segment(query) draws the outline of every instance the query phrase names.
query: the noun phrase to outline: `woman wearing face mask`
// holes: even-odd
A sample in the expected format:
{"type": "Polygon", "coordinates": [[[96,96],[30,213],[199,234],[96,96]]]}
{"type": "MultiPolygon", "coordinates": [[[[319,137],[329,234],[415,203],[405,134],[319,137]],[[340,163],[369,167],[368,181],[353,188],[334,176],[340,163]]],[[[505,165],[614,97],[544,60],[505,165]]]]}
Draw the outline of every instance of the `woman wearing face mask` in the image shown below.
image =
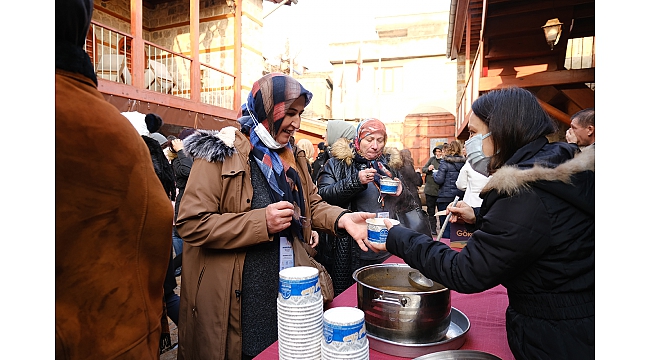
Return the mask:
{"type": "Polygon", "coordinates": [[[176,222],[179,234],[184,238],[178,359],[251,359],[277,340],[277,299],[280,269],[292,266],[292,254],[281,257],[280,244],[290,244],[293,251],[311,239],[312,228],[350,236],[365,248],[362,239],[367,237],[366,219],[375,215],[367,213],[354,213],[325,203],[318,194],[308,171],[304,151],[294,153],[289,144],[290,138],[301,125],[301,114],[313,95],[297,81],[283,74],[271,73],[256,81],[242,110],[241,131],[229,126],[219,131],[198,131],[184,140],[184,148],[194,159],[176,222]]]}
{"type": "Polygon", "coordinates": [[[477,293],[501,284],[508,289],[509,306],[506,311],[506,328],[510,348],[516,359],[594,359],[595,311],[594,291],[595,287],[594,164],[594,150],[579,151],[577,145],[560,142],[549,143],[546,137],[556,130],[553,122],[543,110],[532,93],[520,88],[509,88],[490,92],[477,99],[473,104],[468,126],[471,138],[466,143],[469,163],[478,171],[492,176],[480,194],[484,201],[477,213],[462,201],[456,208],[448,207],[452,222],[459,218],[472,226],[473,233],[460,253],[439,242],[431,242],[430,238],[401,227],[390,228],[386,246],[375,246],[376,250],[385,250],[402,257],[408,265],[418,269],[427,277],[461,293],[477,293]]]}
{"type": "MultiPolygon", "coordinates": [[[[356,134],[352,142],[342,137],[331,145],[331,157],[322,168],[318,181],[318,192],[326,202],[352,210],[376,213],[378,217],[389,217],[397,220],[397,211],[405,206],[406,192],[402,196],[402,183],[399,182],[397,195],[382,195],[379,190],[381,177],[385,176],[398,180],[399,173],[395,169],[401,167],[401,158],[397,149],[393,148],[391,153],[385,152],[386,136],[386,127],[380,120],[371,118],[361,121],[357,127],[356,134]]],[[[355,283],[351,273],[363,266],[381,263],[391,255],[386,252],[377,253],[367,252],[348,237],[340,238],[328,243],[329,248],[319,247],[319,254],[332,260],[324,264],[332,277],[336,295],[355,283]]]]}

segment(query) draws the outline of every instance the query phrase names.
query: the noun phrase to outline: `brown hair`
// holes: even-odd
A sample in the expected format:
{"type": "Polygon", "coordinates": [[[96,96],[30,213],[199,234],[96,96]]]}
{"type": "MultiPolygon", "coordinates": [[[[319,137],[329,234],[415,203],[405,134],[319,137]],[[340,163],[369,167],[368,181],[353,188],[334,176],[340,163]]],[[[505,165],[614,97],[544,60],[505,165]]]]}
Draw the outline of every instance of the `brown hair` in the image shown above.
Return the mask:
{"type": "Polygon", "coordinates": [[[446,155],[451,156],[457,155],[461,155],[462,147],[462,146],[458,140],[454,140],[449,143],[449,147],[446,155]]]}
{"type": "Polygon", "coordinates": [[[403,149],[399,151],[401,152],[400,153],[402,160],[404,166],[412,166],[414,165],[414,161],[412,157],[411,153],[409,149],[403,149]]]}

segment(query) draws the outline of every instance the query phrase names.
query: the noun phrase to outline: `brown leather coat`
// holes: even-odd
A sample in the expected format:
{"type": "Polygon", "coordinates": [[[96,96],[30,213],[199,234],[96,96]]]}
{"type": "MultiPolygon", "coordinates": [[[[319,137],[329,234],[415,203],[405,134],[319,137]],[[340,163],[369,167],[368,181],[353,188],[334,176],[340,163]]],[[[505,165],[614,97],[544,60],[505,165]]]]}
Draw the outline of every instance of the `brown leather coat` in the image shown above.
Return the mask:
{"type": "Polygon", "coordinates": [[[147,147],[129,121],[112,105],[105,100],[91,79],[76,73],[57,70],[55,78],[56,154],[55,192],[56,240],[55,296],[56,359],[158,359],[163,305],[163,282],[169,259],[173,213],[173,209],[155,173],[147,147]]]}
{"type": "MultiPolygon", "coordinates": [[[[253,190],[250,175],[249,154],[251,147],[248,137],[231,127],[222,129],[219,135],[200,134],[204,136],[234,136],[234,154],[227,156],[221,161],[209,162],[206,158],[196,157],[188,181],[178,215],[177,224],[178,232],[184,240],[180,313],[179,320],[179,342],[178,359],[240,359],[242,351],[241,326],[241,305],[237,293],[241,288],[242,273],[247,246],[273,241],[273,236],[268,234],[266,223],[265,209],[250,209],[253,190]]],[[[336,221],[345,209],[325,203],[318,194],[308,171],[304,151],[299,151],[296,160],[305,198],[308,203],[305,216],[312,219],[312,226],[334,233],[336,221]]],[[[303,229],[305,239],[309,238],[312,229],[307,226],[303,229]]],[[[201,154],[215,154],[210,150],[202,149],[201,154]]],[[[189,150],[191,143],[184,147],[189,150]]]]}

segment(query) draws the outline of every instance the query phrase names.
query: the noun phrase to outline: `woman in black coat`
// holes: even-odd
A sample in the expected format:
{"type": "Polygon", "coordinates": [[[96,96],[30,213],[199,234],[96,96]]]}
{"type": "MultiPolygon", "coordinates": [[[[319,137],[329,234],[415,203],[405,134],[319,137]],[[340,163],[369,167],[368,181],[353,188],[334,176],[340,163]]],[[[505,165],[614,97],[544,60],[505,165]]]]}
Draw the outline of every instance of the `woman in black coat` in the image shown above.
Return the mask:
{"type": "MultiPolygon", "coordinates": [[[[399,151],[402,162],[402,167],[398,169],[402,176],[402,180],[404,184],[414,197],[419,201],[419,193],[418,189],[423,185],[423,181],[422,177],[420,173],[415,171],[414,165],[414,161],[411,153],[409,149],[403,149],[399,151]]],[[[421,205],[421,202],[418,203],[421,205]]]]}
{"type": "Polygon", "coordinates": [[[404,259],[407,264],[419,270],[427,277],[461,293],[477,293],[501,284],[508,289],[509,306],[506,311],[506,328],[510,348],[516,359],[595,359],[595,230],[594,221],[595,199],[594,148],[580,151],[576,145],[562,142],[549,143],[545,136],[555,132],[554,123],[544,111],[533,94],[521,88],[508,88],[490,92],[477,99],[473,104],[468,126],[471,138],[466,142],[468,160],[474,169],[492,177],[481,193],[484,202],[477,212],[461,201],[456,208],[448,208],[452,222],[459,218],[471,225],[472,235],[459,253],[443,243],[399,226],[390,228],[385,247],[369,244],[376,250],[386,250],[404,259]]]}
{"type": "MultiPolygon", "coordinates": [[[[331,145],[331,157],[322,168],[318,180],[318,193],[326,202],[354,211],[365,211],[397,219],[398,213],[409,205],[411,199],[403,189],[403,183],[399,182],[397,194],[391,195],[381,195],[379,189],[381,176],[387,176],[394,179],[400,179],[400,174],[397,168],[401,167],[401,158],[397,149],[385,147],[387,136],[385,126],[379,119],[364,119],[358,126],[353,143],[342,137],[331,145]]],[[[378,253],[362,251],[358,244],[348,236],[334,238],[330,233],[319,240],[317,258],[327,269],[332,278],[335,294],[339,294],[355,283],[352,275],[355,270],[367,265],[383,263],[391,254],[386,252],[378,253]]]]}
{"type": "MultiPolygon", "coordinates": [[[[438,171],[434,173],[433,177],[435,182],[440,186],[438,193],[437,204],[437,208],[440,210],[446,209],[449,204],[454,200],[455,195],[462,199],[464,192],[459,190],[456,184],[460,171],[464,165],[466,160],[461,154],[462,148],[461,143],[454,139],[449,145],[440,163],[438,171]]],[[[450,230],[447,226],[442,235],[443,238],[450,238],[450,230]]],[[[438,217],[442,226],[447,216],[442,215],[438,217]]]]}

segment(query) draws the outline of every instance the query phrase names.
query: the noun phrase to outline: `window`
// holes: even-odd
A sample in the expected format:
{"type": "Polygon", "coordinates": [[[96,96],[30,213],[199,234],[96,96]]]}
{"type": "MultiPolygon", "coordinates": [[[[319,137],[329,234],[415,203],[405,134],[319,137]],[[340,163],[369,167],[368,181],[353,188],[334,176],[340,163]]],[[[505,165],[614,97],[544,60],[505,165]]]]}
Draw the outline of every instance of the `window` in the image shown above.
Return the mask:
{"type": "Polygon", "coordinates": [[[375,75],[375,91],[382,93],[392,93],[401,92],[403,89],[402,85],[403,83],[403,67],[384,67],[382,68],[376,68],[375,75]]]}

